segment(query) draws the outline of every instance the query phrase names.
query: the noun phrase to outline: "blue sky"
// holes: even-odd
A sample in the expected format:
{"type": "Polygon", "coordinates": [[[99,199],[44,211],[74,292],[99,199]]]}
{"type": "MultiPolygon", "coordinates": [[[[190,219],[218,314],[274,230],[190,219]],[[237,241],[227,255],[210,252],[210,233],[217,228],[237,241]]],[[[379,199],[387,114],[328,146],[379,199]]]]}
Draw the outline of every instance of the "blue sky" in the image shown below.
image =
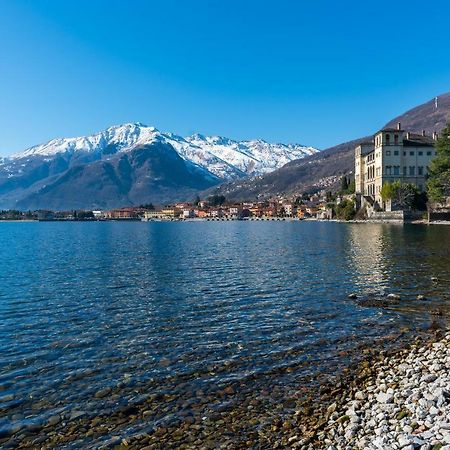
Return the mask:
{"type": "Polygon", "coordinates": [[[260,138],[280,142],[297,142],[322,148],[370,133],[398,114],[439,94],[450,91],[450,4],[449,0],[415,1],[257,0],[204,0],[118,1],[0,0],[0,154],[5,155],[53,138],[90,134],[114,124],[138,121],[183,135],[194,133],[217,134],[239,139],[260,138]]]}

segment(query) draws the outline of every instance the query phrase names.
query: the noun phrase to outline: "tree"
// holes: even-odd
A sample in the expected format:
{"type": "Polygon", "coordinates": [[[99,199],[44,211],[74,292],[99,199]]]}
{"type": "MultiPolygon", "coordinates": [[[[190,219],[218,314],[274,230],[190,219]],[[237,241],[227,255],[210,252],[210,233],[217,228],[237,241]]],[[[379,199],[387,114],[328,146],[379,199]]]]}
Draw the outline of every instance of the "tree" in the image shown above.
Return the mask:
{"type": "Polygon", "coordinates": [[[393,204],[402,209],[411,209],[415,207],[420,196],[420,194],[417,188],[414,184],[407,183],[403,185],[398,179],[392,183],[388,182],[383,185],[381,191],[381,196],[384,201],[391,200],[393,204]]]}
{"type": "Polygon", "coordinates": [[[348,186],[347,193],[350,194],[354,194],[356,189],[356,185],[354,177],[350,182],[348,186]]]}
{"type": "Polygon", "coordinates": [[[428,195],[431,200],[438,203],[444,203],[446,198],[450,196],[450,124],[448,124],[441,134],[436,143],[436,147],[437,155],[432,161],[429,168],[429,176],[427,184],[428,195]]]}
{"type": "Polygon", "coordinates": [[[216,194],[214,195],[213,195],[208,198],[208,202],[213,206],[220,206],[224,204],[226,200],[225,196],[216,194]]]}
{"type": "Polygon", "coordinates": [[[341,191],[343,194],[347,193],[348,187],[349,187],[349,183],[346,175],[344,175],[341,179],[341,191]]]}
{"type": "Polygon", "coordinates": [[[335,210],[337,218],[341,220],[352,220],[356,214],[354,201],[348,200],[344,200],[337,205],[336,204],[335,210]]]}
{"type": "Polygon", "coordinates": [[[201,201],[200,197],[198,196],[200,195],[196,195],[196,196],[193,203],[196,206],[198,206],[201,201]]]}
{"type": "Polygon", "coordinates": [[[147,203],[145,204],[141,204],[139,207],[139,208],[149,210],[154,210],[154,205],[151,203],[147,203]]]}
{"type": "Polygon", "coordinates": [[[392,183],[391,182],[387,182],[382,186],[381,191],[380,193],[383,200],[384,201],[392,200],[395,194],[396,189],[397,187],[400,183],[396,181],[392,183]]]}
{"type": "Polygon", "coordinates": [[[82,220],[85,219],[94,219],[94,215],[92,211],[80,211],[76,212],[77,216],[76,216],[77,218],[82,220]]]}
{"type": "Polygon", "coordinates": [[[347,194],[351,194],[355,193],[355,179],[344,175],[341,179],[341,188],[340,193],[344,195],[347,194]]]}

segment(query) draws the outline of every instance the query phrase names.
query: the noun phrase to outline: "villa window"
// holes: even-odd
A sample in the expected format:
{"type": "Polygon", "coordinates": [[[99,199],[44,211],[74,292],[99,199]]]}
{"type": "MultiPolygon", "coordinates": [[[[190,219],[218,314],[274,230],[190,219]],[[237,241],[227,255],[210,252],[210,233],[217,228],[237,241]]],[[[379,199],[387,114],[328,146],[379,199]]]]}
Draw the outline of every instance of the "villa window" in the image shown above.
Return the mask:
{"type": "Polygon", "coordinates": [[[405,165],[403,168],[403,176],[407,176],[407,168],[405,165]]]}
{"type": "Polygon", "coordinates": [[[414,156],[414,151],[410,151],[410,156],[414,156]]]}
{"type": "Polygon", "coordinates": [[[391,155],[391,151],[389,150],[386,151],[386,156],[390,156],[391,155]]]}
{"type": "Polygon", "coordinates": [[[410,166],[409,169],[409,175],[411,176],[415,176],[415,166],[410,166]]]}
{"type": "Polygon", "coordinates": [[[388,134],[386,134],[386,145],[390,145],[390,135],[388,134]]]}
{"type": "Polygon", "coordinates": [[[419,166],[418,169],[418,175],[422,176],[423,174],[423,168],[424,170],[423,166],[419,166]]]}
{"type": "Polygon", "coordinates": [[[394,144],[397,145],[398,145],[399,139],[399,137],[396,133],[394,136],[394,144]]]}
{"type": "Polygon", "coordinates": [[[404,151],[403,154],[403,156],[406,156],[406,151],[404,151]]]}
{"type": "Polygon", "coordinates": [[[399,155],[399,151],[397,150],[395,150],[394,153],[395,156],[398,156],[399,155]]]}
{"type": "Polygon", "coordinates": [[[431,156],[432,152],[431,151],[427,151],[427,156],[431,156]]]}
{"type": "Polygon", "coordinates": [[[400,173],[400,166],[394,166],[394,175],[399,175],[400,173]]]}
{"type": "Polygon", "coordinates": [[[421,152],[420,150],[418,153],[419,156],[422,156],[423,154],[422,150],[421,152]]]}
{"type": "Polygon", "coordinates": [[[386,166],[386,175],[390,175],[392,174],[391,172],[391,168],[392,170],[391,166],[386,166]]]}

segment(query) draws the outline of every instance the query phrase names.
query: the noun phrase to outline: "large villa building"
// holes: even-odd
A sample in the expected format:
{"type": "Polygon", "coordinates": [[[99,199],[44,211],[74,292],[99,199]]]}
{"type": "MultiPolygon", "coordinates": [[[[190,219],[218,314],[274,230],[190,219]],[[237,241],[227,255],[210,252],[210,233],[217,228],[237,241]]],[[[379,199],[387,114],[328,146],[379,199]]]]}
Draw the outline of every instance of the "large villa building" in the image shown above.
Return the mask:
{"type": "Polygon", "coordinates": [[[362,143],[355,148],[355,174],[356,194],[358,206],[362,206],[365,202],[378,209],[385,209],[381,195],[382,186],[386,183],[398,180],[404,183],[412,183],[422,192],[426,186],[426,178],[430,162],[436,155],[434,144],[438,136],[435,132],[431,138],[424,133],[416,134],[403,130],[399,122],[397,128],[386,128],[375,133],[373,141],[362,143]]]}

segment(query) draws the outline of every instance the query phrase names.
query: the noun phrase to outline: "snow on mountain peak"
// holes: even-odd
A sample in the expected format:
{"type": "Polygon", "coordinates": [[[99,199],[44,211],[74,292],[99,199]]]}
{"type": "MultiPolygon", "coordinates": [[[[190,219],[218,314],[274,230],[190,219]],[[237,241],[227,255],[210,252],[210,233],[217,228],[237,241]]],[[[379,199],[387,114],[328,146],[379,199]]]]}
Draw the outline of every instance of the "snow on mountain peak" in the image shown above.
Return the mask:
{"type": "Polygon", "coordinates": [[[112,126],[105,130],[94,135],[75,138],[64,138],[54,139],[44,144],[37,145],[11,157],[13,159],[36,157],[54,157],[58,154],[81,152],[95,152],[104,157],[110,157],[113,153],[130,151],[137,146],[158,142],[169,144],[174,148],[183,159],[205,169],[216,176],[225,179],[233,179],[249,175],[259,175],[270,172],[295,159],[299,159],[317,152],[316,148],[293,144],[270,144],[263,140],[236,141],[222,136],[207,136],[197,133],[185,138],[172,133],[161,133],[157,128],[137,122],[112,126]]]}

